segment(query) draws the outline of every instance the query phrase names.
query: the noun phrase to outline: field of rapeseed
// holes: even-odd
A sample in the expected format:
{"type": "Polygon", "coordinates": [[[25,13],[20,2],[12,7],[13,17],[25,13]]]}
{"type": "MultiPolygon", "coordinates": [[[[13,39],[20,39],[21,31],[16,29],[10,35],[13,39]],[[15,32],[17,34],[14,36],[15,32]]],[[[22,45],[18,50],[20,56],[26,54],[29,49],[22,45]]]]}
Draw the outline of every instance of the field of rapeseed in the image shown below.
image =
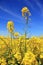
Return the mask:
{"type": "Polygon", "coordinates": [[[20,37],[15,39],[12,39],[12,44],[11,42],[11,38],[10,37],[6,37],[6,38],[2,36],[0,36],[0,65],[43,65],[43,37],[35,37],[27,38],[26,41],[26,48],[25,45],[25,36],[24,35],[20,37]],[[25,50],[26,50],[26,51],[25,52],[25,50]]]}

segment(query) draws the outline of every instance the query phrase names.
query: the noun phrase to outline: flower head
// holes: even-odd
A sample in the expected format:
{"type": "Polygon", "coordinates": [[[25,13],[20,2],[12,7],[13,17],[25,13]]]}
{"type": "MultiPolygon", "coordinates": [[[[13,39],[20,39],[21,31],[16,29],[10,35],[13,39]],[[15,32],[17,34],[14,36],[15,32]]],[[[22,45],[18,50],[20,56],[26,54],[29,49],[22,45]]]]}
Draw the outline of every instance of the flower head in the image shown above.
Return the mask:
{"type": "Polygon", "coordinates": [[[14,23],[12,21],[8,21],[7,26],[8,29],[11,33],[14,29],[14,23]]]}
{"type": "Polygon", "coordinates": [[[29,16],[31,15],[28,8],[27,7],[23,7],[25,8],[22,8],[21,12],[22,10],[22,16],[25,16],[26,12],[29,16]]]}
{"type": "Polygon", "coordinates": [[[24,7],[22,10],[22,12],[28,12],[29,11],[27,7],[24,7]]]}
{"type": "Polygon", "coordinates": [[[17,33],[16,31],[14,34],[15,37],[18,37],[19,35],[18,31],[17,33]]]}

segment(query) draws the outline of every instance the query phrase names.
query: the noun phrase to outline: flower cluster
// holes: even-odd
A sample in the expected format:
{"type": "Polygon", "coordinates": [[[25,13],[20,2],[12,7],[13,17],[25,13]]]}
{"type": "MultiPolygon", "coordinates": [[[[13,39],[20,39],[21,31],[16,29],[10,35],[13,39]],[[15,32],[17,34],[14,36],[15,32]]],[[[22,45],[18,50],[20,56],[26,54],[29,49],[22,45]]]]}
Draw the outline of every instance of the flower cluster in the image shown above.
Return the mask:
{"type": "Polygon", "coordinates": [[[23,7],[25,8],[22,8],[21,12],[22,10],[22,16],[28,16],[29,15],[30,17],[31,14],[28,8],[27,7],[23,7]]]}
{"type": "Polygon", "coordinates": [[[7,26],[8,29],[11,33],[14,29],[14,25],[12,21],[8,21],[7,26]]]}

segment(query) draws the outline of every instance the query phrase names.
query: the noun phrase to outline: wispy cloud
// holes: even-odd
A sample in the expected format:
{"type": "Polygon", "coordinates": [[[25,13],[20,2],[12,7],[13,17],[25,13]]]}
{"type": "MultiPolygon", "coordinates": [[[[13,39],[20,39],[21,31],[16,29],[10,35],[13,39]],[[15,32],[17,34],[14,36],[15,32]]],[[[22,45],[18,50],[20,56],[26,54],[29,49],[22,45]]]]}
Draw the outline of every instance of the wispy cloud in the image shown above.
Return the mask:
{"type": "Polygon", "coordinates": [[[39,8],[40,10],[39,11],[41,16],[43,16],[43,7],[41,3],[37,0],[34,0],[36,4],[39,8]]]}
{"type": "Polygon", "coordinates": [[[13,16],[15,16],[13,12],[12,12],[7,9],[0,6],[0,9],[8,13],[13,16]]]}
{"type": "Polygon", "coordinates": [[[18,18],[16,19],[22,20],[22,18],[18,15],[20,14],[14,13],[6,8],[4,8],[1,6],[0,5],[0,9],[5,12],[12,16],[18,18]]]}
{"type": "MultiPolygon", "coordinates": [[[[6,8],[5,8],[1,6],[0,5],[0,9],[5,12],[14,17],[13,18],[14,19],[19,23],[20,23],[24,24],[23,19],[19,14],[15,13],[14,13],[6,8]],[[22,22],[21,23],[21,21],[22,21],[22,22]]],[[[1,15],[0,18],[4,20],[8,20],[12,18],[9,17],[10,18],[6,17],[8,18],[3,18],[1,15]]]]}
{"type": "Polygon", "coordinates": [[[34,11],[34,8],[32,4],[29,0],[25,0],[27,6],[30,6],[34,11]]]}
{"type": "MultiPolygon", "coordinates": [[[[39,0],[34,0],[32,1],[36,3],[34,4],[36,4],[39,9],[39,12],[42,17],[43,15],[43,7],[41,3],[40,4],[39,0]]],[[[26,5],[29,6],[34,10],[35,10],[35,6],[33,4],[35,3],[32,4],[33,3],[29,0],[25,0],[26,5]]]]}

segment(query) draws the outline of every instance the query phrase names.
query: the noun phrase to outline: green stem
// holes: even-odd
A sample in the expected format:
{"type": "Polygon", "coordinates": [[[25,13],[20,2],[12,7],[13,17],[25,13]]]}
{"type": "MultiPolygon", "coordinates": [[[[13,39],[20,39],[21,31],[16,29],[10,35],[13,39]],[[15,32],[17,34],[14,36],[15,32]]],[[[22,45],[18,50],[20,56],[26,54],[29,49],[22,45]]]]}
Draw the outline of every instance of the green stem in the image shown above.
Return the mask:
{"type": "Polygon", "coordinates": [[[26,41],[27,31],[28,21],[28,17],[27,15],[26,24],[25,35],[25,53],[27,50],[26,45],[26,41]]]}

